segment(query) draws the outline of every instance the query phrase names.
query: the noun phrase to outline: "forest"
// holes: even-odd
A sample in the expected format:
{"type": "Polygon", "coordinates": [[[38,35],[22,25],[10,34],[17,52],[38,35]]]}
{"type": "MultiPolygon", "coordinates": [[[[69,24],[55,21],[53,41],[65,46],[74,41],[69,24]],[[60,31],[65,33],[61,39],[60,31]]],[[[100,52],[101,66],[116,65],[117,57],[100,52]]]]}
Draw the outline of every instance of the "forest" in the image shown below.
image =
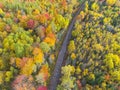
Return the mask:
{"type": "Polygon", "coordinates": [[[0,0],[0,90],[120,90],[120,0],[0,0]]]}

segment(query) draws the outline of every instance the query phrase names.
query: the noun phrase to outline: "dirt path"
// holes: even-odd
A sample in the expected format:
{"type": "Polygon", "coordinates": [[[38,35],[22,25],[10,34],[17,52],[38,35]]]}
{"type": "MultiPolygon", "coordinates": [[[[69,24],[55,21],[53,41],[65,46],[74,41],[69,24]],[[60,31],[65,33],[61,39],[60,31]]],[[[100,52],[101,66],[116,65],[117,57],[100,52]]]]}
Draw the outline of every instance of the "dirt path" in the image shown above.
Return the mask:
{"type": "Polygon", "coordinates": [[[73,18],[71,21],[71,22],[68,27],[68,31],[62,44],[61,49],[58,55],[56,63],[55,68],[51,77],[50,82],[48,89],[49,90],[56,90],[56,88],[58,84],[60,76],[60,73],[63,61],[64,61],[65,54],[67,49],[67,46],[71,37],[71,33],[75,22],[76,20],[77,15],[79,14],[82,9],[83,6],[84,8],[84,4],[86,0],[84,0],[78,8],[78,9],[73,18]]]}

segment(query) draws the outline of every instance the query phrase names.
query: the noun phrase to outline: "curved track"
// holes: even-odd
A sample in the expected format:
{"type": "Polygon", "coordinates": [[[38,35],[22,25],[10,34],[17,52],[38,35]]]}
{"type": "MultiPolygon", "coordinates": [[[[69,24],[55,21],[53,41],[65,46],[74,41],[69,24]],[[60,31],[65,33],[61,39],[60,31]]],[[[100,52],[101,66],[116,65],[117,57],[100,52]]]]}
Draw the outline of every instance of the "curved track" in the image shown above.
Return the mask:
{"type": "Polygon", "coordinates": [[[71,21],[71,23],[69,24],[67,33],[61,47],[61,50],[59,52],[56,63],[55,68],[51,77],[48,89],[51,90],[56,90],[56,88],[58,84],[60,76],[61,66],[62,68],[62,63],[63,63],[67,48],[67,46],[71,37],[71,33],[75,22],[76,20],[76,18],[82,9],[83,9],[84,5],[84,4],[86,0],[85,0],[79,5],[78,9],[73,18],[71,21]]]}

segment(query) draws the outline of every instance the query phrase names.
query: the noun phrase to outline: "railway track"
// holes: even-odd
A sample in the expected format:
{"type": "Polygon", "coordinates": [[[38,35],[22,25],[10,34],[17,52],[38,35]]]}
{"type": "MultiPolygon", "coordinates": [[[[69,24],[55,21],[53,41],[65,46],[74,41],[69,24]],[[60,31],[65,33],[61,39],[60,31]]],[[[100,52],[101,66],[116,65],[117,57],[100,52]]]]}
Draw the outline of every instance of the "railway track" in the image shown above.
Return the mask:
{"type": "Polygon", "coordinates": [[[76,18],[83,8],[84,6],[84,4],[86,0],[84,0],[78,7],[78,9],[75,13],[72,19],[70,24],[69,24],[67,32],[65,38],[63,42],[60,50],[58,55],[56,63],[55,68],[52,75],[50,79],[50,84],[49,82],[48,90],[56,90],[56,88],[59,82],[61,68],[64,60],[64,58],[66,54],[67,46],[71,37],[71,33],[75,22],[76,22],[76,18]]]}

